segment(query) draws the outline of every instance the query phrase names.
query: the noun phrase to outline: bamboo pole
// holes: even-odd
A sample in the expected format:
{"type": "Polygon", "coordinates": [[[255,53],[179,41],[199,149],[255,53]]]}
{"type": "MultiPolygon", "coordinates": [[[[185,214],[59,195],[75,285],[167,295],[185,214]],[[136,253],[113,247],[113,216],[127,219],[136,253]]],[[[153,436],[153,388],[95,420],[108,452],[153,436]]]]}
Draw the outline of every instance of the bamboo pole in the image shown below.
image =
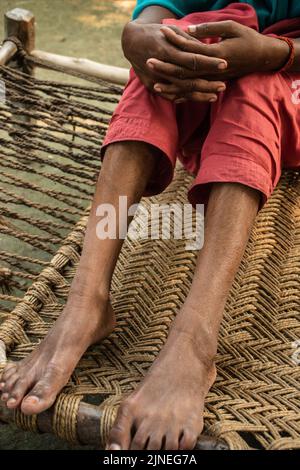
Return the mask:
{"type": "Polygon", "coordinates": [[[95,62],[87,59],[70,57],[37,50],[32,50],[30,55],[35,58],[45,61],[51,67],[50,65],[62,67],[67,71],[81,73],[93,77],[103,79],[115,84],[124,85],[126,84],[129,78],[129,69],[107,65],[95,62]]]}

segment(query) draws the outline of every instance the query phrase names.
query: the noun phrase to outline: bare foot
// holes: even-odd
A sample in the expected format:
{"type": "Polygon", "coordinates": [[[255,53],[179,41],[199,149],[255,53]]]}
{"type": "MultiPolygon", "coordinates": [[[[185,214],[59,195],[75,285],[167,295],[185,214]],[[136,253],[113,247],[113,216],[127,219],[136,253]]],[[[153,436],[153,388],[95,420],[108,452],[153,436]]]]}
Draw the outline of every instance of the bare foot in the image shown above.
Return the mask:
{"type": "Polygon", "coordinates": [[[99,342],[111,333],[115,325],[115,317],[109,300],[94,296],[88,297],[73,291],[70,295],[65,309],[47,336],[40,344],[27,358],[17,363],[11,363],[7,365],[0,380],[1,399],[5,402],[8,408],[14,408],[21,407],[22,412],[28,415],[40,413],[52,406],[59,392],[67,383],[80,358],[89,346],[99,342]]]}
{"type": "Polygon", "coordinates": [[[135,392],[128,397],[120,406],[117,417],[111,432],[107,446],[107,450],[140,450],[144,449],[153,450],[184,450],[193,449],[203,428],[203,418],[204,400],[215,379],[216,374],[214,362],[201,359],[197,346],[191,336],[179,331],[174,328],[171,332],[164,348],[150,369],[147,375],[135,392]]]}

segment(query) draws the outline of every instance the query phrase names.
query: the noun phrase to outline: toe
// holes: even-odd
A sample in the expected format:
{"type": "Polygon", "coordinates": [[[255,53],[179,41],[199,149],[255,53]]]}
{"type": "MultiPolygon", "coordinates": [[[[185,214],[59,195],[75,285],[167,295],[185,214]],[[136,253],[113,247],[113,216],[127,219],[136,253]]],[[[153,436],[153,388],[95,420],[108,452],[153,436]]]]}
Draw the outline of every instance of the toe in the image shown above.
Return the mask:
{"type": "Polygon", "coordinates": [[[133,411],[131,403],[129,401],[125,401],[124,403],[120,405],[116,419],[111,431],[109,437],[106,448],[108,450],[128,450],[130,446],[131,438],[131,433],[133,421],[133,411]]]}
{"type": "Polygon", "coordinates": [[[0,390],[5,387],[5,383],[10,377],[12,375],[17,371],[17,365],[14,363],[11,363],[7,364],[1,376],[0,382],[0,390]]]}
{"type": "Polygon", "coordinates": [[[2,393],[10,393],[14,385],[19,378],[19,374],[15,372],[9,377],[5,383],[4,387],[2,389],[2,393]]]}
{"type": "Polygon", "coordinates": [[[141,425],[137,430],[133,438],[131,443],[130,450],[141,450],[145,449],[149,438],[150,433],[147,430],[143,424],[141,424],[141,425]]]}
{"type": "Polygon", "coordinates": [[[179,432],[172,430],[173,431],[169,431],[166,433],[164,441],[165,441],[164,448],[164,450],[178,450],[179,448],[179,432]]]}
{"type": "Polygon", "coordinates": [[[51,407],[55,400],[59,390],[55,389],[47,382],[40,380],[34,387],[24,398],[21,403],[21,409],[23,413],[27,415],[38,414],[47,409],[51,407]]]}
{"type": "Polygon", "coordinates": [[[15,382],[9,394],[9,398],[7,402],[7,407],[10,408],[15,408],[19,406],[21,402],[28,390],[31,385],[31,383],[29,377],[25,378],[21,378],[19,377],[15,382]]]}
{"type": "Polygon", "coordinates": [[[150,435],[149,440],[147,446],[147,450],[161,450],[163,445],[163,434],[157,433],[152,433],[154,434],[150,435]]]}
{"type": "Polygon", "coordinates": [[[38,414],[46,410],[52,406],[56,399],[56,398],[60,391],[66,384],[68,380],[68,375],[65,374],[63,369],[53,365],[49,365],[43,376],[34,386],[30,392],[22,399],[21,408],[22,412],[27,415],[38,414]]]}
{"type": "Polygon", "coordinates": [[[198,436],[197,433],[191,430],[187,429],[185,429],[182,434],[182,436],[180,440],[179,449],[182,450],[192,450],[195,448],[197,441],[198,436]]]}

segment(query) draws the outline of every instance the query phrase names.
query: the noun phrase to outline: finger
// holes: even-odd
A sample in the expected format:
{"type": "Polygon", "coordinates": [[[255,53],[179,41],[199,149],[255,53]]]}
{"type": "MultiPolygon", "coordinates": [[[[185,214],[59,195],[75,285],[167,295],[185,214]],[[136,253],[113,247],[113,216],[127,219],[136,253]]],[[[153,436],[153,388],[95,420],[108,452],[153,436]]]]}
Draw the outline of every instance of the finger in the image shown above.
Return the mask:
{"type": "Polygon", "coordinates": [[[166,62],[173,63],[193,71],[201,73],[213,73],[213,71],[223,70],[227,68],[228,64],[226,60],[218,57],[221,57],[222,50],[220,44],[210,45],[205,46],[205,52],[201,54],[202,53],[194,53],[179,51],[177,48],[170,58],[164,61],[166,62]]]}
{"type": "Polygon", "coordinates": [[[181,94],[183,93],[178,93],[177,97],[172,101],[176,104],[180,104],[184,103],[188,101],[207,102],[212,103],[216,102],[218,100],[218,96],[216,94],[199,92],[190,92],[192,93],[181,94]]]}
{"type": "Polygon", "coordinates": [[[191,52],[194,52],[193,47],[196,48],[195,51],[198,51],[201,44],[199,44],[199,40],[193,37],[179,28],[174,28],[163,26],[161,29],[161,31],[169,42],[176,46],[182,48],[180,49],[185,50],[185,45],[187,40],[191,48],[192,48],[191,52]],[[186,41],[181,41],[185,38],[186,41]]]}
{"type": "Polygon", "coordinates": [[[172,102],[176,100],[176,98],[177,100],[179,95],[164,93],[159,93],[159,96],[172,102]]]}
{"type": "MultiPolygon", "coordinates": [[[[208,56],[213,57],[213,51],[215,50],[217,57],[218,51],[218,44],[206,44],[201,42],[197,39],[185,33],[181,34],[177,34],[169,28],[163,28],[161,30],[169,42],[171,43],[182,51],[187,52],[208,56]]],[[[226,68],[227,62],[223,59],[217,59],[216,65],[220,64],[224,64],[224,68],[226,68]]]]}
{"type": "Polygon", "coordinates": [[[188,93],[174,102],[177,104],[183,103],[182,99],[183,97],[185,101],[196,101],[200,103],[214,103],[218,100],[218,96],[210,93],[201,93],[200,91],[196,91],[192,93],[188,93]]]}
{"type": "Polygon", "coordinates": [[[157,59],[152,58],[147,61],[147,65],[151,71],[157,75],[162,77],[168,79],[176,77],[179,79],[191,78],[199,76],[199,72],[192,71],[180,66],[170,63],[161,61],[157,59]]]}
{"type": "Polygon", "coordinates": [[[209,44],[199,41],[199,39],[181,30],[176,31],[170,29],[170,27],[163,27],[161,31],[172,45],[176,46],[176,48],[171,50],[173,55],[178,48],[185,47],[186,43],[185,41],[182,41],[182,39],[189,41],[188,45],[193,48],[193,52],[203,55],[213,57],[218,57],[218,43],[209,44]]]}
{"type": "Polygon", "coordinates": [[[188,28],[188,32],[195,37],[199,38],[218,37],[226,38],[235,37],[240,34],[241,28],[241,24],[231,20],[227,20],[229,21],[224,21],[208,23],[198,24],[200,25],[190,25],[188,28]]]}
{"type": "MultiPolygon", "coordinates": [[[[193,67],[193,69],[188,68],[185,66],[178,65],[173,63],[161,61],[161,60],[152,58],[147,60],[147,65],[151,71],[158,75],[167,77],[166,79],[178,77],[176,78],[180,79],[193,78],[197,78],[202,75],[207,75],[212,74],[221,73],[228,67],[226,62],[219,63],[218,59],[213,59],[205,56],[183,53],[189,55],[194,55],[194,65],[192,65],[190,60],[190,67],[193,67]]],[[[185,61],[187,66],[188,64],[186,59],[185,61]]]]}
{"type": "Polygon", "coordinates": [[[171,84],[158,83],[154,85],[154,90],[158,93],[165,93],[171,95],[185,94],[193,92],[218,93],[225,91],[226,87],[225,83],[218,81],[210,81],[199,79],[190,79],[186,80],[181,80],[171,84]]]}
{"type": "MultiPolygon", "coordinates": [[[[177,34],[169,28],[162,28],[162,31],[168,40],[170,42],[179,49],[184,52],[193,53],[202,56],[202,61],[205,61],[210,68],[214,66],[218,69],[222,70],[226,69],[228,65],[226,59],[219,59],[220,50],[220,46],[217,44],[205,44],[194,38],[190,36],[185,33],[181,34],[177,34]],[[212,58],[207,60],[206,60],[208,56],[212,58]]],[[[200,58],[197,60],[201,60],[200,58]]]]}

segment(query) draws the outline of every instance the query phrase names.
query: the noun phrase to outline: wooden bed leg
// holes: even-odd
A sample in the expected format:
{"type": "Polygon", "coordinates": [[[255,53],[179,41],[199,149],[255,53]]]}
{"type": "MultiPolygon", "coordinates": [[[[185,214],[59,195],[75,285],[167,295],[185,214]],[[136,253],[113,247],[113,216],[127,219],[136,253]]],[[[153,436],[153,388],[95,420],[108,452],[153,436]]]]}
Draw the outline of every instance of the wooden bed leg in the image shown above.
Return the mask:
{"type": "MultiPolygon", "coordinates": [[[[7,39],[11,38],[15,38],[19,40],[22,44],[23,48],[29,55],[35,46],[35,20],[34,15],[30,11],[20,8],[16,8],[6,13],[4,18],[5,22],[5,35],[7,39]]],[[[22,64],[21,67],[25,73],[32,74],[33,72],[32,67],[28,67],[26,64],[22,64]]],[[[10,66],[20,68],[19,62],[14,64],[9,64],[10,66]]]]}
{"type": "MultiPolygon", "coordinates": [[[[78,412],[77,419],[77,434],[79,442],[82,444],[93,446],[99,449],[100,437],[100,422],[102,418],[102,413],[101,406],[95,406],[81,401],[78,412]]],[[[228,446],[224,441],[208,436],[201,436],[198,441],[195,450],[228,450],[228,446]]],[[[38,429],[42,433],[53,433],[53,428],[52,424],[53,420],[53,408],[52,408],[38,415],[37,422],[38,429]]],[[[0,402],[0,421],[7,423],[12,423],[14,420],[14,412],[6,408],[4,404],[0,402]]]]}
{"type": "MultiPolygon", "coordinates": [[[[24,50],[29,55],[35,46],[35,17],[30,11],[20,8],[16,8],[7,12],[4,16],[6,41],[4,42],[4,46],[14,44],[15,46],[14,40],[20,41],[24,50]]],[[[21,123],[31,124],[34,122],[26,112],[29,107],[21,102],[15,102],[11,112],[15,115],[15,120],[21,125],[15,124],[11,133],[12,137],[15,131],[16,132],[24,130],[21,123]],[[18,107],[18,111],[15,111],[14,107],[18,107]],[[25,113],[21,113],[23,109],[25,113]]],[[[32,77],[34,73],[34,68],[30,62],[24,60],[22,56],[17,54],[7,64],[10,68],[18,70],[32,77]]]]}

